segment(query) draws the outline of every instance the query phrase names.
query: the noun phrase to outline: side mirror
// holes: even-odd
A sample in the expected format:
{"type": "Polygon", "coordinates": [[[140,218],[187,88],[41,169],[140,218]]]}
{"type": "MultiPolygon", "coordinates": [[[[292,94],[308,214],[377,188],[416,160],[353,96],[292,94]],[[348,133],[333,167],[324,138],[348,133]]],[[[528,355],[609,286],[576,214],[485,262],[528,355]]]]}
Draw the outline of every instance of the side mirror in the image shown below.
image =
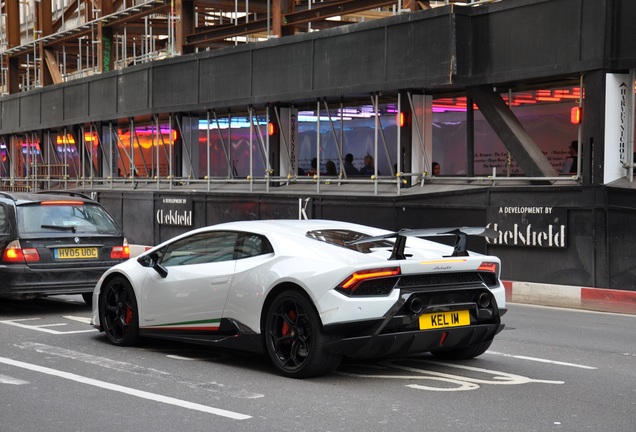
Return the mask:
{"type": "Polygon", "coordinates": [[[154,252],[140,257],[137,260],[140,265],[144,267],[151,267],[163,278],[167,277],[168,273],[167,269],[159,263],[159,258],[158,253],[154,252]]]}
{"type": "Polygon", "coordinates": [[[153,253],[148,255],[143,255],[137,258],[138,263],[143,267],[152,267],[153,260],[152,255],[156,256],[157,255],[153,253]]]}

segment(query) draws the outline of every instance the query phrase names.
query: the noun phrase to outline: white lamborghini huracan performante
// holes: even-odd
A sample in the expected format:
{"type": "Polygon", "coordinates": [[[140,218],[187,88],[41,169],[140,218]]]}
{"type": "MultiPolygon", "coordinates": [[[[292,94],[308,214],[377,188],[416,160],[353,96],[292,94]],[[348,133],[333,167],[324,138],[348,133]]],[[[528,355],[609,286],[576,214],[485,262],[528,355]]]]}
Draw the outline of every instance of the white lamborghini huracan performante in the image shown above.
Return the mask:
{"type": "Polygon", "coordinates": [[[496,232],[487,228],[404,229],[394,232],[357,224],[326,220],[262,220],[224,223],[194,230],[176,237],[106,271],[97,284],[93,296],[92,325],[104,333],[114,345],[133,345],[145,336],[208,344],[213,346],[266,353],[282,375],[299,378],[325,374],[336,368],[343,357],[368,358],[404,355],[427,352],[444,359],[467,359],[483,354],[503,327],[500,317],[505,313],[505,291],[499,277],[500,259],[465,251],[468,235],[495,236],[496,232]],[[456,237],[454,247],[438,243],[423,238],[441,235],[456,237]]]}

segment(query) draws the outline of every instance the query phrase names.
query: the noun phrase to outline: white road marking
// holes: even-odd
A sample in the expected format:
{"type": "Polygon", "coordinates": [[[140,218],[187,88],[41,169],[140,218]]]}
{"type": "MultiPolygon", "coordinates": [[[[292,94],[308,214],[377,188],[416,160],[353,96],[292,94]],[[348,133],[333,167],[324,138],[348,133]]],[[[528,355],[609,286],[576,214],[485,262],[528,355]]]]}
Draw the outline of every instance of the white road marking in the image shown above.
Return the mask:
{"type": "Polygon", "coordinates": [[[193,358],[176,355],[166,355],[167,358],[171,358],[177,360],[193,361],[194,360],[193,358]]]}
{"type": "Polygon", "coordinates": [[[67,324],[53,324],[33,325],[23,324],[22,321],[32,321],[41,319],[39,318],[29,318],[31,319],[7,320],[0,321],[0,323],[10,325],[17,327],[38,331],[46,333],[59,335],[64,334],[73,334],[91,332],[98,331],[95,329],[80,330],[70,331],[59,331],[47,328],[51,326],[63,326],[67,324]]]}
{"type": "Polygon", "coordinates": [[[8,358],[0,357],[0,362],[9,365],[62,378],[80,383],[97,387],[149,400],[203,412],[238,420],[243,420],[251,418],[251,416],[208,406],[190,402],[170,397],[139,390],[110,383],[89,378],[74,374],[10,359],[8,358]]]}
{"type": "Polygon", "coordinates": [[[557,381],[539,380],[505,372],[491,370],[456,364],[434,361],[407,359],[394,359],[380,362],[379,364],[386,367],[386,369],[410,372],[410,375],[384,375],[349,373],[342,371],[337,372],[342,375],[363,378],[382,379],[419,380],[445,384],[445,386],[428,386],[420,384],[409,384],[405,386],[413,389],[445,392],[454,391],[465,391],[478,389],[480,384],[491,385],[515,385],[532,383],[563,384],[563,381],[557,381]],[[405,366],[402,362],[430,365],[437,365],[447,368],[455,368],[492,377],[489,379],[483,379],[434,371],[429,368],[405,366]]]}
{"type": "Polygon", "coordinates": [[[68,316],[63,316],[63,318],[64,318],[75,321],[90,325],[91,319],[91,318],[86,317],[68,316]]]}
{"type": "Polygon", "coordinates": [[[0,375],[0,384],[20,385],[27,384],[30,382],[14,378],[4,375],[0,375]]]}
{"type": "Polygon", "coordinates": [[[588,366],[579,364],[557,361],[539,358],[509,354],[492,351],[489,350],[485,353],[489,354],[507,357],[538,362],[558,365],[584,369],[593,370],[599,369],[596,367],[588,366]]]}
{"type": "Polygon", "coordinates": [[[204,382],[180,379],[169,373],[152,368],[148,368],[127,362],[119,361],[63,348],[38,343],[28,342],[14,345],[22,349],[27,349],[50,356],[56,356],[81,362],[126,373],[131,373],[136,375],[150,377],[153,379],[161,379],[172,380],[180,384],[184,384],[192,388],[199,388],[211,392],[220,393],[225,396],[243,399],[255,399],[264,397],[264,394],[249,392],[243,389],[235,390],[224,386],[215,382],[204,382]]]}
{"type": "Polygon", "coordinates": [[[65,326],[68,324],[66,323],[54,323],[50,324],[45,324],[37,326],[39,328],[54,327],[65,326]]]}

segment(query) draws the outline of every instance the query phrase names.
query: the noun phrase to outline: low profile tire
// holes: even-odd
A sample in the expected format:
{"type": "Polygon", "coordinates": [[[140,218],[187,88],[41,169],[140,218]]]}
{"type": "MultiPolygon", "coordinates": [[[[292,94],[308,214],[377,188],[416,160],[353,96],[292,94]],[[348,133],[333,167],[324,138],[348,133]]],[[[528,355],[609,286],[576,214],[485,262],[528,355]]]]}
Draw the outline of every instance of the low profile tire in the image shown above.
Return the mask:
{"type": "Polygon", "coordinates": [[[436,357],[440,359],[449,360],[459,360],[470,359],[478,356],[484,353],[492,345],[492,340],[489,340],[460,349],[447,350],[437,351],[433,351],[432,354],[436,357]]]}
{"type": "Polygon", "coordinates": [[[125,346],[135,345],[139,340],[139,332],[138,307],[133,289],[128,280],[120,276],[111,279],[103,286],[100,294],[99,311],[101,327],[110,342],[116,345],[125,346]]]}
{"type": "Polygon", "coordinates": [[[326,345],[337,337],[323,333],[317,312],[312,303],[304,294],[290,290],[281,293],[273,301],[267,312],[265,327],[265,342],[269,356],[275,366],[282,375],[293,378],[304,378],[323,375],[333,371],[340,363],[342,356],[338,354],[330,353],[325,350],[326,345]]]}

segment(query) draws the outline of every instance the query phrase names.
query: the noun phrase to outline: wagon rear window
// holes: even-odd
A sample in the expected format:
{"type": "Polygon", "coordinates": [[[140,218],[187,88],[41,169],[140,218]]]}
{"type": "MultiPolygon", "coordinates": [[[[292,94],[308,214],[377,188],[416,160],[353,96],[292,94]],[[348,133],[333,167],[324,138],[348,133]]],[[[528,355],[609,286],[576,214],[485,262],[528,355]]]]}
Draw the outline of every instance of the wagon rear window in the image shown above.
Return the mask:
{"type": "Polygon", "coordinates": [[[320,241],[363,253],[370,253],[375,248],[393,248],[393,242],[386,240],[377,240],[356,244],[350,244],[353,242],[370,237],[369,235],[354,231],[348,230],[335,230],[320,230],[308,231],[306,236],[320,241]]]}
{"type": "Polygon", "coordinates": [[[112,219],[102,207],[89,203],[46,205],[36,203],[17,207],[19,228],[21,234],[61,233],[65,232],[78,233],[91,233],[111,235],[121,235],[120,230],[112,219]]]}

